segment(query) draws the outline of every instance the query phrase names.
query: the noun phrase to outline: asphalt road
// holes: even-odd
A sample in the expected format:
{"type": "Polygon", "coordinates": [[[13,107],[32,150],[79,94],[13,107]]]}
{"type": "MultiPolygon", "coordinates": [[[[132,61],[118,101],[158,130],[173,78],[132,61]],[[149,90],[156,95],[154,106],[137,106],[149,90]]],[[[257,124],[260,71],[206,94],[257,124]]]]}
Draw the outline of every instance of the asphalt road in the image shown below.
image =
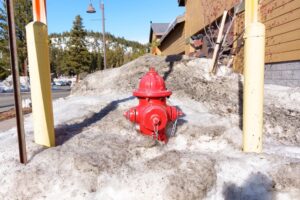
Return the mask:
{"type": "MultiPolygon", "coordinates": [[[[3,112],[9,110],[14,107],[14,97],[13,93],[0,93],[0,112],[3,112]]],[[[70,93],[70,88],[65,86],[54,90],[52,90],[52,96],[53,100],[56,99],[68,96],[70,93]]],[[[26,99],[31,98],[29,92],[25,93],[22,93],[22,99],[26,99]]]]}

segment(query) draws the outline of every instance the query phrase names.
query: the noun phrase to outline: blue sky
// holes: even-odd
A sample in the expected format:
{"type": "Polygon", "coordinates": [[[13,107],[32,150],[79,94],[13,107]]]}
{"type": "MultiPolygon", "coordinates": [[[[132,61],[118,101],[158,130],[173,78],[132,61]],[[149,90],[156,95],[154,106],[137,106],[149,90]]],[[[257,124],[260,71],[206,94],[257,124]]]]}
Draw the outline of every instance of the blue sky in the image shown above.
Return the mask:
{"type": "MultiPolygon", "coordinates": [[[[176,16],[184,13],[184,8],[178,7],[177,0],[104,0],[106,12],[106,31],[118,36],[124,37],[124,38],[137,41],[144,43],[148,42],[149,37],[150,21],[157,22],[170,22],[174,20],[176,16]]],[[[69,31],[72,27],[72,23],[76,15],[82,15],[84,25],[87,30],[100,31],[102,30],[101,21],[101,13],[99,7],[99,0],[92,0],[92,2],[97,12],[94,14],[87,14],[86,11],[90,0],[47,0],[48,22],[49,33],[69,31]]]]}

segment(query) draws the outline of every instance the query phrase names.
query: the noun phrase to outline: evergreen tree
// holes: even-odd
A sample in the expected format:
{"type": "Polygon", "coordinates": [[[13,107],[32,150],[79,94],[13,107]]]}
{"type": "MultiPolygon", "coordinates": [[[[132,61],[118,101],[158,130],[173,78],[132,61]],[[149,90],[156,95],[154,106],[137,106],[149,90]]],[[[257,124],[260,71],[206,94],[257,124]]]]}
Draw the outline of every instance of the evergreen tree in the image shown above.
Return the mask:
{"type": "Polygon", "coordinates": [[[65,58],[67,57],[66,52],[61,48],[57,48],[53,45],[51,45],[50,48],[50,61],[51,73],[55,73],[53,74],[57,77],[64,74],[68,74],[68,71],[64,71],[66,68],[65,58]]]}
{"type": "MultiPolygon", "coordinates": [[[[15,16],[16,32],[18,51],[20,70],[23,74],[23,75],[27,75],[27,52],[26,35],[25,26],[33,19],[32,12],[32,2],[27,0],[14,0],[15,12],[15,16]]],[[[9,58],[8,37],[7,15],[6,8],[6,1],[2,0],[0,8],[0,55],[2,54],[2,58],[0,57],[0,78],[5,78],[10,72],[9,58]]]]}
{"type": "Polygon", "coordinates": [[[90,63],[90,55],[87,49],[86,44],[86,36],[87,34],[85,30],[83,24],[82,19],[79,15],[75,17],[75,18],[72,29],[70,33],[70,37],[67,47],[68,45],[68,52],[66,60],[66,65],[61,67],[68,68],[63,70],[68,71],[69,75],[75,75],[77,76],[77,80],[78,82],[80,73],[89,71],[90,63]]]}
{"type": "Polygon", "coordinates": [[[90,53],[91,57],[91,62],[90,66],[89,73],[92,73],[98,70],[102,70],[104,68],[103,59],[102,55],[98,52],[95,51],[90,53]]]}
{"type": "MultiPolygon", "coordinates": [[[[134,41],[130,41],[123,38],[117,37],[107,32],[107,63],[109,68],[113,68],[121,66],[126,63],[131,61],[146,53],[147,46],[134,41]]],[[[69,67],[69,61],[70,55],[69,51],[71,32],[65,32],[63,33],[52,33],[49,37],[53,42],[51,48],[53,52],[51,55],[51,71],[57,75],[65,74],[68,75],[74,75],[74,69],[69,67]],[[67,42],[68,44],[67,48],[63,48],[67,42]]],[[[89,67],[88,72],[91,73],[100,70],[104,69],[103,57],[102,40],[102,33],[90,31],[85,37],[85,41],[86,47],[89,47],[89,67]]]]}

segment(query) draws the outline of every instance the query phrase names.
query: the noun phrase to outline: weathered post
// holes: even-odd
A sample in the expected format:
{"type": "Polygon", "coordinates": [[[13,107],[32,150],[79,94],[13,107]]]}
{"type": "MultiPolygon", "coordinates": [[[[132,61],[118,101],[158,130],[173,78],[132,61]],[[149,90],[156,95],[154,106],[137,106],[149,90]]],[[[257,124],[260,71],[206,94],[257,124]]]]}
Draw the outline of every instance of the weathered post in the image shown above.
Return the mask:
{"type": "Polygon", "coordinates": [[[34,130],[34,138],[36,143],[45,146],[50,147],[55,146],[55,141],[54,124],[52,103],[51,84],[50,69],[48,37],[48,32],[46,22],[46,9],[45,0],[33,0],[33,4],[34,22],[29,23],[26,27],[27,39],[28,56],[29,62],[29,67],[31,87],[31,94],[33,114],[34,130]]]}
{"type": "Polygon", "coordinates": [[[253,152],[260,153],[262,150],[263,122],[263,111],[264,89],[264,75],[265,53],[265,28],[264,24],[258,22],[258,0],[246,0],[245,12],[245,50],[244,61],[245,59],[244,68],[244,85],[243,108],[243,152],[253,152]]]}

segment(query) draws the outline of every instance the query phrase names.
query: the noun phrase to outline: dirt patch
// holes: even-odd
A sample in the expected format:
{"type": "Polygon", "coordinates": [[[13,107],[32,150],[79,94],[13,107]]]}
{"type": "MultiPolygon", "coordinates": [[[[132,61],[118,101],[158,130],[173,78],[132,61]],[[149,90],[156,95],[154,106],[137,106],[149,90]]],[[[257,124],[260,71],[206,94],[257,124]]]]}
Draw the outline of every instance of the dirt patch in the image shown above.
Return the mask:
{"type": "MultiPolygon", "coordinates": [[[[16,117],[16,114],[15,109],[10,109],[10,110],[3,112],[0,113],[0,122],[6,120],[11,119],[16,117]]],[[[32,112],[32,109],[30,108],[23,108],[23,112],[24,116],[26,114],[28,114],[32,112]]]]}
{"type": "Polygon", "coordinates": [[[216,180],[216,172],[214,169],[214,162],[208,159],[204,156],[198,156],[188,155],[188,157],[192,156],[195,159],[191,160],[190,159],[187,161],[184,157],[180,159],[182,163],[180,167],[172,166],[171,167],[176,169],[174,174],[168,177],[169,183],[166,188],[166,192],[165,197],[167,199],[188,200],[199,199],[203,199],[215,184],[216,180]]]}
{"type": "Polygon", "coordinates": [[[300,171],[300,163],[291,163],[282,166],[276,171],[274,171],[271,175],[273,179],[276,183],[275,188],[281,191],[287,191],[292,188],[297,189],[300,195],[300,181],[299,177],[300,171]]]}

